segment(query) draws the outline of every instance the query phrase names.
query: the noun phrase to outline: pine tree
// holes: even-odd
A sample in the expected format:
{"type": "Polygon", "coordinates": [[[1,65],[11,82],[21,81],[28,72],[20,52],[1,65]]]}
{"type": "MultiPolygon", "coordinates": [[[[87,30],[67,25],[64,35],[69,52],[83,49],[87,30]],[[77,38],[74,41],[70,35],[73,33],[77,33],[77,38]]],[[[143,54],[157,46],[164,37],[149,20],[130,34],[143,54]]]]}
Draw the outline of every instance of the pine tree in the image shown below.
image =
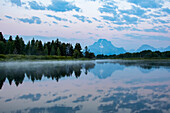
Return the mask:
{"type": "Polygon", "coordinates": [[[56,55],[57,53],[57,56],[61,56],[61,53],[59,47],[57,49],[56,55]]]}
{"type": "Polygon", "coordinates": [[[53,45],[51,49],[50,55],[55,55],[55,49],[53,45]]]}
{"type": "Polygon", "coordinates": [[[26,49],[25,50],[27,55],[31,55],[31,46],[30,41],[29,41],[26,46],[26,49]]]}
{"type": "Polygon", "coordinates": [[[15,49],[15,54],[20,54],[21,52],[21,48],[19,36],[17,34],[15,41],[14,42],[15,48],[14,51],[15,49]]]}

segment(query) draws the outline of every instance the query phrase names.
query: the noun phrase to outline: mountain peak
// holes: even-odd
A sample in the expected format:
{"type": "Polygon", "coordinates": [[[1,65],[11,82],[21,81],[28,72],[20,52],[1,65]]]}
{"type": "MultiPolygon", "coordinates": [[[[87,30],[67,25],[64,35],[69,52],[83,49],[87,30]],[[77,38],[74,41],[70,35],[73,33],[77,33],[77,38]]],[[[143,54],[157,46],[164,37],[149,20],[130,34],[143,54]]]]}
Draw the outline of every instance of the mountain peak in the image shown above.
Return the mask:
{"type": "Polygon", "coordinates": [[[127,52],[122,48],[118,48],[114,46],[111,42],[112,41],[109,41],[105,39],[99,39],[98,41],[93,44],[94,45],[89,46],[90,51],[95,53],[95,55],[102,54],[106,55],[110,55],[123,53],[127,52]]]}

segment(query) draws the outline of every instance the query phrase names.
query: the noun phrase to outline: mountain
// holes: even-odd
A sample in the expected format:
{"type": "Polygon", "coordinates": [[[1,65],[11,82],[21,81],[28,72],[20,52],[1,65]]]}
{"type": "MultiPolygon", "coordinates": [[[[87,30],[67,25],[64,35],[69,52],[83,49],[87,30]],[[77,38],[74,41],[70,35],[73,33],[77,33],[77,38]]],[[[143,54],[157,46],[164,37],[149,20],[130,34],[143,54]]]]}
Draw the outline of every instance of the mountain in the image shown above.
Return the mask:
{"type": "Polygon", "coordinates": [[[126,53],[126,51],[122,48],[118,48],[112,45],[111,41],[107,41],[106,39],[100,39],[92,45],[88,47],[90,51],[94,53],[95,55],[102,54],[107,55],[111,55],[116,54],[117,55],[122,53],[126,53]]]}
{"type": "Polygon", "coordinates": [[[145,45],[143,45],[136,50],[136,52],[140,52],[144,50],[146,50],[157,51],[157,49],[149,45],[143,44],[145,45]]]}

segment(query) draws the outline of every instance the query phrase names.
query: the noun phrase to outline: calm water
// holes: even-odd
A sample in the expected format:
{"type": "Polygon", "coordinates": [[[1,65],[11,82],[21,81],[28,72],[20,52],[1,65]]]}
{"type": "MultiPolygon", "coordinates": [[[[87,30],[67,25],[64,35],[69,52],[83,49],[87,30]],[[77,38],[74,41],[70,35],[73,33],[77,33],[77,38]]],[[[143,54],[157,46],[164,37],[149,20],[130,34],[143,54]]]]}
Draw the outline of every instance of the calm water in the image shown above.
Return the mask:
{"type": "Polygon", "coordinates": [[[170,61],[133,61],[111,60],[98,60],[94,61],[61,61],[55,62],[51,61],[45,62],[20,62],[0,63],[0,113],[6,112],[8,113],[12,112],[13,113],[170,113],[170,61]]]}

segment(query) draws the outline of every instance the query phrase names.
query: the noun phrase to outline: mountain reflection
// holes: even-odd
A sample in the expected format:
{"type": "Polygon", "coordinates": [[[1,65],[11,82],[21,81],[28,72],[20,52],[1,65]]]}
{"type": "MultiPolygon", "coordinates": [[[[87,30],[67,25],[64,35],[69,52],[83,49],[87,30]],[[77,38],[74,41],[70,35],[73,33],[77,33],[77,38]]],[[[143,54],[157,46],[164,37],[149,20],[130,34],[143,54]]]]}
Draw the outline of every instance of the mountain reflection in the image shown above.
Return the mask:
{"type": "Polygon", "coordinates": [[[25,77],[26,77],[33,82],[36,80],[42,80],[43,76],[49,79],[55,80],[58,82],[60,78],[65,77],[69,77],[73,75],[77,78],[81,76],[82,70],[86,70],[83,72],[87,75],[89,71],[91,72],[100,79],[105,79],[109,77],[116,71],[122,71],[126,68],[130,66],[135,66],[141,68],[139,70],[143,73],[149,73],[149,72],[162,67],[166,69],[170,69],[170,62],[168,61],[159,61],[153,60],[155,61],[146,60],[142,61],[144,60],[135,61],[137,60],[132,61],[124,60],[98,60],[96,61],[84,61],[76,62],[72,61],[68,62],[43,62],[45,63],[37,62],[23,62],[19,63],[15,62],[7,63],[0,63],[0,89],[1,89],[6,79],[8,80],[10,85],[12,85],[13,80],[17,87],[18,85],[23,83],[25,77]]]}

